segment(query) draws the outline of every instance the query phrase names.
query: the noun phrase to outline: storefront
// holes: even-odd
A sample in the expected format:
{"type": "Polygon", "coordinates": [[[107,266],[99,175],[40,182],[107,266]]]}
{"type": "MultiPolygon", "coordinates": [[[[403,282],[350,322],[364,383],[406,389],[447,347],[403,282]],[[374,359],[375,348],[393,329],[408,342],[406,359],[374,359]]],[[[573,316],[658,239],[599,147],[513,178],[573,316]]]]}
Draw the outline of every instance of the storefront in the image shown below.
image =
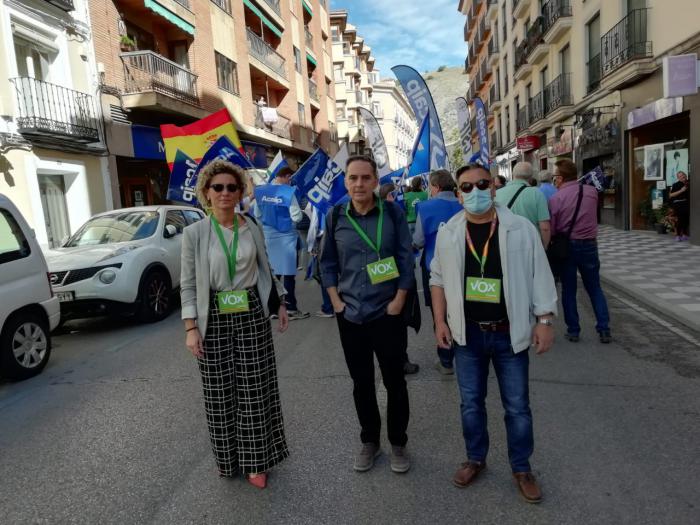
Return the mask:
{"type": "Polygon", "coordinates": [[[517,147],[514,147],[497,156],[496,157],[497,174],[503,176],[509,180],[512,178],[512,168],[517,162],[521,160],[521,153],[517,147]]]}

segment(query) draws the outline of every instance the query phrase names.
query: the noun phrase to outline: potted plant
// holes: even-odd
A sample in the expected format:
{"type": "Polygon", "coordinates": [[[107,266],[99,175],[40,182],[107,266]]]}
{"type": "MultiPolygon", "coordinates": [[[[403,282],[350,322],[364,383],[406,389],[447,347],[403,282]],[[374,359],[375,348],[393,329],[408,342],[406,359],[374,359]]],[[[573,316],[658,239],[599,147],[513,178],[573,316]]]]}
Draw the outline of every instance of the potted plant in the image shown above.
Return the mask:
{"type": "Polygon", "coordinates": [[[655,231],[659,234],[665,234],[669,225],[669,213],[670,209],[668,205],[664,204],[659,209],[653,210],[654,224],[655,231]]]}
{"type": "Polygon", "coordinates": [[[128,35],[121,35],[120,42],[120,48],[122,52],[134,51],[136,46],[136,42],[128,35]]]}

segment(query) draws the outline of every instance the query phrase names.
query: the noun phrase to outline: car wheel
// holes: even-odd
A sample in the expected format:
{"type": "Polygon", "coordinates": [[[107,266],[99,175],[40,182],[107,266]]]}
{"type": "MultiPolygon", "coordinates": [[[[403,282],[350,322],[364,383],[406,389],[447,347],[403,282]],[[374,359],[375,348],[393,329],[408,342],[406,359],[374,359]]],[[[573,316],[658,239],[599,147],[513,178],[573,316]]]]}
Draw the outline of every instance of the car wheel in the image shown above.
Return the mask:
{"type": "Polygon", "coordinates": [[[143,322],[155,322],[163,319],[170,313],[172,291],[169,277],[166,273],[160,270],[155,270],[148,273],[143,280],[140,292],[140,306],[138,314],[139,319],[143,322]]]}
{"type": "Polygon", "coordinates": [[[51,348],[50,334],[47,322],[35,313],[19,313],[9,319],[6,324],[0,337],[0,373],[9,380],[22,380],[34,376],[42,371],[49,359],[51,348]]]}

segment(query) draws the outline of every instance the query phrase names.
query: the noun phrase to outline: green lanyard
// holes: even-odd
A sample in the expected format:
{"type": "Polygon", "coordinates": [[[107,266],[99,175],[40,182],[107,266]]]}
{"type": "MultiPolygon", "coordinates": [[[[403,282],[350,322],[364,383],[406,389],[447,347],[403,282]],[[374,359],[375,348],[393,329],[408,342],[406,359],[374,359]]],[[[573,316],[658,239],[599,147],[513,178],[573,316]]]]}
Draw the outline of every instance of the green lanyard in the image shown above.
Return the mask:
{"type": "Polygon", "coordinates": [[[379,217],[377,226],[376,245],[372,241],[364,230],[360,226],[355,219],[351,216],[350,209],[350,201],[346,206],[346,217],[363,241],[381,258],[380,251],[382,240],[383,218],[383,204],[380,198],[378,201],[379,213],[379,217]]]}
{"type": "Polygon", "coordinates": [[[228,268],[232,287],[236,272],[236,263],[238,244],[238,220],[234,215],[234,235],[230,247],[227,247],[221,227],[219,223],[213,215],[211,215],[211,221],[213,226],[227,259],[228,268]]]}

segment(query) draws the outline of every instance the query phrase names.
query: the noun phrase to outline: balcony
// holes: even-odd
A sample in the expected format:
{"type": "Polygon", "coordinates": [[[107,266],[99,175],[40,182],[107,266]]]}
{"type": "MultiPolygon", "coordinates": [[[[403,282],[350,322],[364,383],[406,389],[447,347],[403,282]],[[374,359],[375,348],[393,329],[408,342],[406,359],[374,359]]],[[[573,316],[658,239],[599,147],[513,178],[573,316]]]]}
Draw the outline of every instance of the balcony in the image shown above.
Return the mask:
{"type": "Polygon", "coordinates": [[[500,91],[496,83],[492,83],[489,93],[489,104],[490,114],[498,110],[502,106],[500,95],[500,91]]]}
{"type": "Polygon", "coordinates": [[[520,18],[526,16],[530,7],[531,0],[513,0],[513,4],[512,9],[514,18],[520,18]]]}
{"type": "Polygon", "coordinates": [[[320,107],[320,99],[319,97],[317,83],[316,85],[315,81],[310,78],[309,77],[308,83],[309,81],[309,93],[312,104],[313,103],[320,107]]]}
{"type": "Polygon", "coordinates": [[[19,133],[34,142],[53,144],[87,144],[99,141],[98,127],[93,97],[87,94],[28,77],[11,78],[16,92],[19,112],[16,120],[19,133]]]}
{"type": "Polygon", "coordinates": [[[527,61],[534,65],[547,58],[549,51],[549,46],[544,40],[544,18],[541,16],[534,20],[526,35],[527,47],[527,61]]]}
{"type": "MultiPolygon", "coordinates": [[[[278,112],[274,113],[270,111],[266,119],[263,111],[266,106],[259,106],[253,102],[253,113],[255,116],[255,127],[259,129],[275,135],[283,139],[292,140],[291,127],[291,121],[287,118],[278,112]]],[[[275,110],[278,108],[270,108],[275,110]]]]}
{"type": "Polygon", "coordinates": [[[125,87],[123,101],[126,108],[143,107],[158,107],[170,111],[180,112],[193,116],[199,116],[201,112],[197,89],[197,76],[186,68],[152,51],[137,51],[124,53],[120,55],[124,67],[125,87]],[[196,110],[184,106],[184,105],[195,106],[196,110]]]}
{"type": "Polygon", "coordinates": [[[464,28],[464,36],[465,42],[469,42],[473,35],[473,31],[476,27],[477,18],[475,8],[473,2],[468,13],[464,28]]]}
{"type": "Polygon", "coordinates": [[[500,52],[499,54],[498,38],[496,34],[494,33],[491,38],[489,42],[488,51],[488,59],[491,66],[493,67],[497,66],[499,60],[500,52]]]}
{"type": "Polygon", "coordinates": [[[50,4],[55,6],[64,11],[69,12],[73,11],[74,7],[73,0],[45,0],[50,4]]]}
{"type": "Polygon", "coordinates": [[[652,42],[647,40],[648,36],[647,27],[647,9],[639,9],[631,12],[601,38],[602,82],[605,88],[612,89],[624,86],[653,71],[654,67],[652,49],[652,42]]]}
{"type": "Polygon", "coordinates": [[[478,52],[483,48],[486,43],[488,38],[491,33],[491,28],[490,24],[486,24],[486,20],[483,16],[479,25],[478,37],[478,41],[477,52],[478,52]]]}
{"type": "Polygon", "coordinates": [[[596,56],[592,58],[587,64],[588,77],[587,88],[587,95],[599,88],[601,79],[601,55],[597,54],[596,56]]]}
{"type": "Polygon", "coordinates": [[[480,76],[484,83],[485,82],[490,78],[492,74],[492,70],[488,63],[487,59],[486,58],[481,62],[480,71],[480,76]]]}
{"type": "Polygon", "coordinates": [[[571,74],[567,73],[560,75],[546,86],[544,91],[545,97],[545,112],[547,116],[563,107],[573,105],[573,100],[571,86],[571,74]]]}
{"type": "Polygon", "coordinates": [[[530,125],[532,125],[543,120],[545,116],[545,101],[544,94],[545,93],[541,92],[531,98],[528,104],[529,108],[530,125]]]}
{"type": "Polygon", "coordinates": [[[528,63],[527,59],[528,51],[527,40],[524,40],[516,47],[514,61],[514,67],[515,71],[514,76],[514,81],[517,82],[527,77],[532,71],[532,65],[528,63]]]}
{"type": "Polygon", "coordinates": [[[309,26],[305,26],[305,38],[306,46],[308,49],[313,51],[313,36],[308,27],[309,26]]]}
{"type": "Polygon", "coordinates": [[[489,21],[494,22],[496,21],[498,13],[498,0],[488,0],[488,7],[486,17],[489,21]]]}
{"type": "Polygon", "coordinates": [[[542,15],[544,19],[544,41],[549,44],[556,41],[567,31],[571,28],[573,24],[572,9],[570,0],[550,0],[542,6],[542,15]]]}
{"type": "Polygon", "coordinates": [[[262,0],[262,2],[271,8],[277,15],[281,16],[282,12],[281,14],[280,1],[278,0],[262,0]]]}
{"type": "Polygon", "coordinates": [[[527,106],[524,106],[518,110],[516,120],[516,133],[520,133],[527,130],[529,123],[529,119],[528,110],[527,106]]]}
{"type": "Polygon", "coordinates": [[[286,63],[285,58],[274,50],[265,40],[250,29],[246,27],[249,55],[255,60],[250,63],[265,73],[271,72],[273,77],[285,87],[289,87],[286,70],[286,63]]]}

